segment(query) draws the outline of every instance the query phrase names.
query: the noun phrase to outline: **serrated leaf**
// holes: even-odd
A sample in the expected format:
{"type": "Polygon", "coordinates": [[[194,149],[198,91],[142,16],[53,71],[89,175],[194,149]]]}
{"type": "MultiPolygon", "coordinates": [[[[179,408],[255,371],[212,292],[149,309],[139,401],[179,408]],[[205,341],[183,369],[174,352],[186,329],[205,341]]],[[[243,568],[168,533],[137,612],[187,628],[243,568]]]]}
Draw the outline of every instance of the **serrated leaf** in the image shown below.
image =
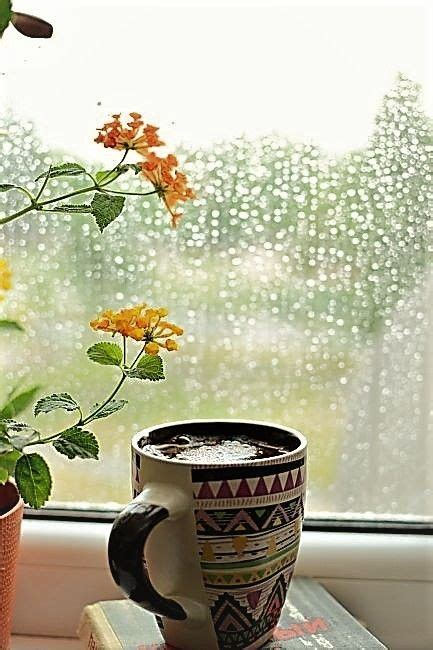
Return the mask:
{"type": "Polygon", "coordinates": [[[101,232],[121,214],[125,201],[125,197],[120,195],[114,196],[97,192],[94,196],[91,203],[92,213],[101,232]]]}
{"type": "MultiPolygon", "coordinates": [[[[7,453],[13,450],[12,444],[11,443],[8,437],[2,435],[1,437],[0,435],[0,455],[3,454],[7,453]]],[[[1,455],[0,458],[1,460],[1,455]]]]}
{"type": "Polygon", "coordinates": [[[16,450],[12,450],[12,451],[0,454],[0,467],[5,468],[10,476],[14,476],[15,469],[16,463],[18,459],[22,454],[16,450]]]}
{"type": "Polygon", "coordinates": [[[106,342],[100,342],[93,345],[87,350],[87,354],[90,360],[103,365],[113,365],[120,366],[123,359],[123,352],[118,344],[106,342]]]}
{"type": "Polygon", "coordinates": [[[34,411],[35,416],[37,416],[41,413],[47,413],[57,409],[62,409],[66,411],[72,411],[80,409],[78,403],[67,393],[62,393],[58,394],[53,394],[42,398],[36,403],[34,411]]]}
{"type": "Polygon", "coordinates": [[[67,456],[70,459],[77,457],[85,459],[98,459],[99,445],[95,436],[92,432],[83,430],[77,427],[74,427],[64,432],[58,439],[53,442],[53,447],[60,453],[67,456]]]}
{"type": "Polygon", "coordinates": [[[13,189],[17,187],[16,185],[12,184],[0,184],[0,192],[5,192],[13,189]]]}
{"type": "MultiPolygon", "coordinates": [[[[107,417],[123,408],[127,404],[127,400],[112,400],[102,408],[99,412],[92,416],[92,420],[103,418],[107,417]]],[[[95,405],[95,409],[99,406],[95,405]]]]}
{"type": "Polygon", "coordinates": [[[36,394],[39,390],[41,386],[37,385],[26,390],[15,396],[6,403],[3,407],[0,412],[0,419],[5,419],[12,418],[19,414],[27,408],[34,398],[36,394]]]}
{"type": "Polygon", "coordinates": [[[92,213],[92,207],[88,204],[61,204],[55,207],[56,212],[69,213],[92,213]]]}
{"type": "Polygon", "coordinates": [[[13,330],[24,331],[24,328],[16,321],[4,319],[0,321],[0,329],[6,329],[13,330]]]}
{"type": "Polygon", "coordinates": [[[15,468],[15,478],[20,494],[25,502],[34,508],[40,508],[48,499],[51,492],[52,482],[49,468],[45,460],[37,453],[23,455],[17,460],[15,468]]]}
{"type": "Polygon", "coordinates": [[[64,163],[60,165],[53,166],[47,171],[38,176],[35,180],[35,182],[42,179],[47,177],[52,178],[63,176],[76,176],[81,174],[85,172],[85,169],[80,165],[76,163],[64,163]]]}
{"type": "Polygon", "coordinates": [[[130,378],[147,379],[151,381],[158,381],[164,379],[164,375],[162,359],[157,355],[146,355],[140,359],[140,360],[136,367],[127,371],[127,374],[130,378]]]}
{"type": "Polygon", "coordinates": [[[10,419],[4,419],[0,421],[0,434],[4,437],[8,438],[13,447],[22,450],[30,442],[34,442],[40,438],[40,433],[26,423],[20,423],[10,419]]]}
{"type": "Polygon", "coordinates": [[[6,434],[15,449],[22,450],[31,442],[35,442],[40,439],[40,433],[27,424],[17,423],[11,420],[7,420],[7,426],[6,434]]]}
{"type": "Polygon", "coordinates": [[[21,423],[16,421],[12,419],[2,419],[0,422],[0,428],[2,432],[10,432],[8,431],[17,432],[24,431],[30,427],[25,423],[21,423]]]}
{"type": "Polygon", "coordinates": [[[9,474],[8,469],[0,465],[0,484],[5,484],[7,481],[9,477],[9,474]]]}

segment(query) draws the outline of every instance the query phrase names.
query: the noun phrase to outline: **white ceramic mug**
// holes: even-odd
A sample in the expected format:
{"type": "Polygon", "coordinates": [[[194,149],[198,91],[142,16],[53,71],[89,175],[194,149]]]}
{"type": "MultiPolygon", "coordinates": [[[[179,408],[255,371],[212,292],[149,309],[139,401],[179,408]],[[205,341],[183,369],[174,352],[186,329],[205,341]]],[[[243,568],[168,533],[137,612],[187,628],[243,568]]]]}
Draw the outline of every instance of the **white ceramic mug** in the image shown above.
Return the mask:
{"type": "Polygon", "coordinates": [[[162,632],[167,643],[184,650],[251,649],[259,647],[271,637],[279,618],[296,561],[303,516],[306,478],[306,439],[299,432],[274,424],[235,420],[196,420],[160,425],[139,433],[132,439],[132,477],[134,500],[123,510],[114,523],[109,542],[109,561],[113,577],[129,597],[162,618],[162,632]],[[278,456],[223,463],[195,464],[177,459],[156,457],[146,450],[146,441],[161,443],[178,434],[216,435],[229,439],[245,435],[252,439],[271,440],[284,448],[284,453],[278,456]]]}

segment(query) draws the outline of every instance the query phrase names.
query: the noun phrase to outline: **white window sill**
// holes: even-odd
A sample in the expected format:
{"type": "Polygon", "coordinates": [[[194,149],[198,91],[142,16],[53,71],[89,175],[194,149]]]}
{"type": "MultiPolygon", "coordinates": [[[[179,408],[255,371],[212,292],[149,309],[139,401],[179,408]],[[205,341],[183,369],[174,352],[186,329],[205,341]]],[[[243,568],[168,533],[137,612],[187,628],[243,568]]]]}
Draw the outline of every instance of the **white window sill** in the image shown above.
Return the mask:
{"type": "MultiPolygon", "coordinates": [[[[365,533],[327,533],[307,531],[303,533],[300,554],[296,569],[298,574],[317,578],[350,611],[387,645],[394,650],[431,650],[433,635],[433,539],[425,535],[393,535],[365,533]]],[[[86,604],[100,600],[119,598],[121,594],[111,578],[106,558],[106,548],[111,524],[25,520],[19,562],[14,632],[19,635],[74,637],[82,608],[86,604]]],[[[13,650],[28,648],[78,648],[74,645],[50,646],[41,639],[42,645],[26,645],[32,639],[14,639],[13,650]]]]}
{"type": "Polygon", "coordinates": [[[77,639],[55,638],[14,635],[12,638],[11,650],[82,650],[82,644],[77,639]]]}

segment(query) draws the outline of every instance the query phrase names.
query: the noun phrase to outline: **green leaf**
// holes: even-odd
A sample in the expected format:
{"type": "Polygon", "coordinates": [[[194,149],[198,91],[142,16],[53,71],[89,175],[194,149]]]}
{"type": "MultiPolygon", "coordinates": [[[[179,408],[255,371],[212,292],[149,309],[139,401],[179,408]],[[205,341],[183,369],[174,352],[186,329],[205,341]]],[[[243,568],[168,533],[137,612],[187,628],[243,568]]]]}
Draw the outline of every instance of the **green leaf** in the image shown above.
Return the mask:
{"type": "Polygon", "coordinates": [[[60,165],[53,166],[47,171],[38,176],[35,180],[35,182],[42,179],[46,177],[53,178],[63,176],[76,176],[85,173],[85,169],[80,165],[76,163],[64,163],[60,165]]]}
{"type": "MultiPolygon", "coordinates": [[[[92,416],[92,420],[108,417],[110,415],[120,410],[128,403],[127,400],[113,400],[106,404],[96,415],[92,416]]],[[[95,409],[99,406],[95,405],[95,409]]]]}
{"type": "Polygon", "coordinates": [[[12,451],[13,449],[12,445],[8,437],[4,435],[0,436],[0,455],[12,451]]]}
{"type": "Polygon", "coordinates": [[[16,463],[18,459],[22,454],[16,450],[0,454],[0,467],[5,468],[10,476],[14,476],[15,469],[16,463]]]}
{"type": "Polygon", "coordinates": [[[23,376],[15,385],[11,387],[7,395],[7,399],[6,401],[8,402],[15,396],[22,385],[24,380],[23,376]]]}
{"type": "Polygon", "coordinates": [[[53,442],[53,447],[60,453],[65,455],[70,459],[77,457],[85,459],[98,459],[99,445],[95,435],[91,432],[83,430],[77,427],[74,427],[64,432],[58,439],[53,442]]]}
{"type": "Polygon", "coordinates": [[[114,170],[103,170],[96,172],[95,177],[98,184],[101,182],[110,183],[117,179],[119,176],[124,174],[131,170],[134,174],[138,174],[141,170],[140,166],[134,163],[121,165],[121,166],[114,170]]]}
{"type": "Polygon", "coordinates": [[[35,416],[37,416],[41,413],[47,413],[57,409],[62,409],[66,411],[72,411],[80,409],[78,403],[67,393],[62,393],[58,394],[53,394],[42,398],[36,403],[34,411],[35,416]]]}
{"type": "Polygon", "coordinates": [[[0,5],[0,38],[8,25],[10,21],[11,17],[11,4],[10,0],[1,0],[0,5]]]}
{"type": "Polygon", "coordinates": [[[104,183],[108,183],[113,181],[117,178],[122,174],[122,171],[118,170],[107,170],[103,171],[99,171],[95,173],[95,179],[98,184],[103,181],[104,183]]]}
{"type": "Polygon", "coordinates": [[[34,508],[40,508],[46,501],[51,493],[52,481],[48,465],[44,459],[36,453],[22,455],[17,461],[15,468],[15,479],[20,493],[25,502],[34,508]]]}
{"type": "Polygon", "coordinates": [[[16,188],[17,186],[13,184],[0,184],[0,192],[5,192],[16,188]]]}
{"type": "Polygon", "coordinates": [[[31,442],[35,442],[40,439],[40,434],[32,427],[24,423],[19,423],[12,420],[3,420],[1,424],[6,424],[6,434],[14,448],[21,450],[31,442]]]}
{"type": "Polygon", "coordinates": [[[4,467],[0,465],[0,484],[5,484],[7,481],[9,477],[9,473],[6,467],[4,467]]]}
{"type": "Polygon", "coordinates": [[[12,418],[24,411],[27,407],[33,400],[40,388],[39,384],[26,390],[15,396],[6,403],[3,407],[0,412],[0,419],[5,419],[12,418]]]}
{"type": "Polygon", "coordinates": [[[92,213],[101,232],[121,214],[125,201],[125,197],[119,195],[115,196],[99,193],[95,193],[91,203],[92,213]]]}
{"type": "Polygon", "coordinates": [[[123,359],[123,352],[118,344],[106,342],[100,342],[93,345],[87,350],[87,354],[90,360],[103,365],[113,365],[120,366],[123,359]]]}
{"type": "Polygon", "coordinates": [[[158,381],[164,379],[164,373],[162,359],[157,355],[146,355],[140,359],[140,360],[136,367],[127,371],[127,374],[130,378],[147,379],[151,381],[158,381]]]}
{"type": "Polygon", "coordinates": [[[6,329],[13,330],[24,331],[24,329],[17,321],[9,320],[0,320],[0,329],[6,329]]]}
{"type": "Polygon", "coordinates": [[[55,207],[56,212],[69,213],[92,213],[92,209],[90,205],[86,204],[61,204],[55,207]]]}

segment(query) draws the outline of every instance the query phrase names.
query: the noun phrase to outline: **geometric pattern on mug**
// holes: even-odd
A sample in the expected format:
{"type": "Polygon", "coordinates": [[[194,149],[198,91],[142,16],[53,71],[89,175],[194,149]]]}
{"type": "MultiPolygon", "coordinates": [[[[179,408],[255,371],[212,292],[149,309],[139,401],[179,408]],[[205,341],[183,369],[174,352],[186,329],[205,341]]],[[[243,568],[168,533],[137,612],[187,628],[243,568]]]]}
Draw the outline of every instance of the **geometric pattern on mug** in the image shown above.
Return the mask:
{"type": "Polygon", "coordinates": [[[220,647],[227,649],[244,648],[262,636],[266,635],[277,623],[287,593],[288,581],[282,573],[275,582],[264,605],[259,612],[252,613],[250,607],[244,604],[238,594],[228,593],[222,593],[211,606],[213,620],[220,647]]]}
{"type": "Polygon", "coordinates": [[[279,494],[283,492],[288,492],[303,485],[305,477],[305,466],[303,465],[298,468],[284,472],[280,474],[250,478],[197,482],[193,483],[194,498],[203,500],[216,499],[247,498],[279,494]]]}
{"type": "MultiPolygon", "coordinates": [[[[257,619],[261,614],[266,604],[269,600],[269,595],[275,583],[275,578],[271,577],[252,588],[250,586],[244,587],[234,587],[229,589],[229,593],[235,598],[238,603],[257,619]]],[[[213,608],[217,600],[221,600],[221,590],[217,587],[209,587],[207,590],[209,606],[213,608]]],[[[295,566],[288,566],[282,573],[287,586],[290,582],[295,566]]]]}
{"type": "Polygon", "coordinates": [[[217,563],[213,564],[204,562],[201,562],[204,584],[209,587],[214,587],[219,586],[223,588],[237,587],[238,588],[242,586],[251,588],[252,584],[256,586],[268,580],[281,572],[291,568],[296,560],[299,542],[298,539],[293,546],[280,551],[271,557],[265,563],[261,557],[254,561],[227,563],[223,565],[217,563]]]}
{"type": "Polygon", "coordinates": [[[245,535],[227,536],[207,538],[201,535],[198,537],[200,558],[202,562],[227,562],[231,560],[235,561],[255,559],[264,559],[278,551],[291,545],[299,536],[300,520],[295,520],[285,526],[281,526],[273,530],[273,534],[270,537],[268,531],[263,531],[253,534],[245,535]]]}
{"type": "Polygon", "coordinates": [[[272,475],[269,467],[261,468],[262,474],[258,471],[254,479],[249,476],[230,478],[225,474],[219,477],[216,472],[199,483],[196,476],[195,494],[205,498],[195,500],[196,531],[203,580],[220,648],[244,648],[264,642],[277,623],[297,557],[303,513],[303,499],[305,490],[303,458],[295,467],[284,467],[285,472],[278,472],[279,467],[272,475]]]}
{"type": "Polygon", "coordinates": [[[246,508],[232,510],[227,508],[223,509],[195,509],[195,515],[198,533],[200,537],[207,534],[213,537],[226,533],[233,535],[240,535],[275,530],[293,521],[303,514],[302,494],[285,502],[269,506],[246,508]]]}

